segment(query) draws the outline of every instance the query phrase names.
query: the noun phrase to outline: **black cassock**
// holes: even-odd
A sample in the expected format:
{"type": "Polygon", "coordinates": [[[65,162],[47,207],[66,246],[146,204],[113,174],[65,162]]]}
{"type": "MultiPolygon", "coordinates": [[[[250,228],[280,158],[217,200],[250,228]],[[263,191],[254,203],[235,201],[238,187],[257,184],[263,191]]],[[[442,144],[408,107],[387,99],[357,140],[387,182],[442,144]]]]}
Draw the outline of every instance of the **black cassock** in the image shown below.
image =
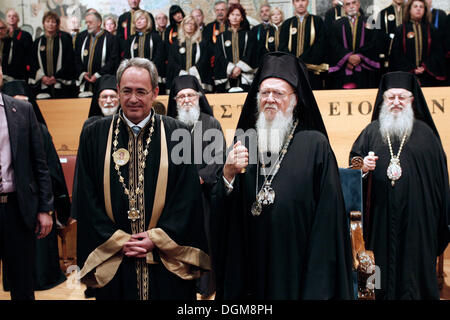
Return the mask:
{"type": "Polygon", "coordinates": [[[329,61],[329,83],[330,89],[342,89],[369,88],[376,87],[378,84],[376,76],[380,68],[379,55],[383,50],[381,41],[378,36],[378,31],[366,28],[366,17],[359,15],[355,28],[356,34],[352,32],[351,22],[348,17],[341,18],[333,23],[329,40],[330,40],[328,57],[329,61]],[[361,63],[352,70],[347,67],[348,57],[353,54],[358,54],[361,59],[361,63]]]}
{"type": "Polygon", "coordinates": [[[226,92],[232,87],[239,87],[247,92],[253,80],[257,61],[255,58],[255,52],[257,44],[254,32],[247,30],[239,30],[236,33],[230,29],[220,34],[215,45],[214,74],[215,84],[217,92],[226,92]],[[230,76],[234,67],[238,66],[242,70],[241,75],[236,79],[232,79],[230,76]]]}
{"type": "Polygon", "coordinates": [[[166,88],[169,89],[172,87],[172,83],[175,77],[182,75],[188,74],[196,77],[205,91],[210,92],[212,91],[212,71],[210,66],[208,57],[209,45],[207,41],[195,42],[193,43],[189,41],[184,42],[180,45],[178,40],[175,40],[172,44],[168,46],[168,62],[167,75],[166,88]],[[190,54],[190,62],[188,57],[190,54]]]}
{"type": "MultiPolygon", "coordinates": [[[[74,185],[73,202],[77,212],[77,261],[80,267],[83,266],[89,254],[104,242],[110,241],[119,230],[129,234],[146,231],[151,218],[160,162],[161,138],[160,130],[161,120],[159,114],[155,119],[154,131],[149,146],[144,173],[144,192],[137,202],[137,207],[145,217],[132,222],[128,217],[129,200],[125,194],[112,160],[109,173],[112,211],[115,222],[110,219],[106,213],[104,197],[104,163],[108,134],[112,118],[108,117],[97,120],[82,131],[77,158],[76,175],[74,185]]],[[[177,142],[170,140],[175,129],[186,129],[181,123],[165,116],[161,116],[164,123],[169,159],[166,196],[163,211],[155,227],[161,229],[180,246],[188,246],[208,252],[204,233],[200,184],[197,171],[194,164],[175,164],[170,157],[177,142]]],[[[145,259],[124,257],[112,280],[103,287],[95,290],[97,299],[143,299],[145,295],[149,300],[168,299],[196,300],[196,280],[185,280],[169,271],[161,261],[161,253],[156,247],[153,251],[153,258],[156,264],[148,264],[145,259]]],[[[137,148],[144,149],[149,132],[150,120],[136,139],[123,119],[119,124],[118,144],[117,148],[124,148],[130,151],[130,161],[121,167],[121,172],[125,185],[130,188],[130,174],[136,175],[134,182],[138,180],[138,173],[142,171],[136,167],[130,168],[138,155],[137,148]],[[135,146],[141,142],[141,147],[135,146]]]]}
{"type": "Polygon", "coordinates": [[[129,42],[125,52],[125,58],[129,59],[136,57],[146,58],[154,63],[158,71],[159,78],[157,83],[161,84],[165,83],[164,75],[165,73],[165,47],[163,42],[159,34],[155,31],[150,32],[144,32],[146,33],[138,32],[133,36],[132,36],[129,42]]]}
{"type": "Polygon", "coordinates": [[[25,57],[26,62],[26,66],[27,72],[31,62],[29,54],[30,50],[31,51],[33,44],[33,39],[32,35],[28,32],[19,28],[16,28],[13,33],[12,38],[16,39],[22,46],[25,53],[24,55],[25,57]]]}
{"type": "MultiPolygon", "coordinates": [[[[436,260],[448,244],[448,231],[447,212],[449,203],[449,181],[445,155],[440,142],[431,129],[423,121],[415,120],[411,135],[404,145],[400,157],[402,172],[401,178],[392,186],[386,172],[391,157],[387,143],[383,142],[379,129],[379,121],[375,120],[365,128],[353,145],[350,157],[359,156],[364,157],[372,150],[379,158],[372,174],[370,205],[370,212],[365,212],[366,226],[365,233],[367,249],[374,251],[375,263],[381,270],[381,288],[376,291],[377,299],[440,299],[436,272],[436,260]]],[[[393,153],[398,153],[400,142],[391,140],[393,153]]],[[[365,179],[366,188],[369,180],[365,179]]]]}
{"type": "Polygon", "coordinates": [[[75,55],[76,71],[77,85],[80,86],[80,92],[93,90],[92,85],[84,80],[83,77],[86,73],[90,75],[98,74],[98,78],[106,74],[110,74],[115,75],[117,69],[119,64],[119,43],[117,37],[104,30],[102,30],[94,39],[93,36],[87,33],[81,33],[76,42],[75,55]],[[92,43],[92,51],[91,48],[91,41],[92,43]]]}
{"type": "Polygon", "coordinates": [[[52,39],[42,36],[35,40],[31,53],[31,60],[30,77],[29,81],[35,95],[42,93],[47,93],[53,98],[70,98],[74,96],[75,74],[75,61],[72,44],[72,37],[67,33],[63,31],[58,31],[52,39]],[[53,86],[49,87],[42,82],[43,76],[54,76],[58,83],[53,86]]]}
{"type": "Polygon", "coordinates": [[[322,89],[322,82],[319,75],[311,71],[311,65],[318,66],[325,62],[325,31],[324,24],[321,18],[313,15],[308,14],[304,16],[302,23],[299,18],[294,16],[284,21],[281,27],[279,39],[279,50],[281,51],[290,53],[300,58],[305,63],[308,68],[308,74],[312,89],[322,89]]]}
{"type": "Polygon", "coordinates": [[[442,41],[434,27],[427,23],[421,23],[416,25],[411,22],[407,22],[396,29],[391,55],[390,65],[391,71],[402,71],[414,73],[414,69],[422,66],[426,70],[421,74],[417,74],[416,76],[420,82],[421,86],[430,86],[443,85],[446,78],[445,65],[445,58],[442,41]]]}
{"type": "MultiPolygon", "coordinates": [[[[275,199],[272,205],[264,206],[260,216],[252,216],[251,207],[256,198],[257,164],[249,164],[245,173],[236,175],[232,192],[226,196],[226,187],[221,175],[212,192],[211,228],[217,283],[216,299],[266,299],[285,300],[308,299],[353,299],[348,218],[346,216],[335,157],[325,136],[317,131],[300,130],[295,133],[281,166],[271,185],[275,192],[275,199]]],[[[264,175],[258,175],[258,192],[264,180],[264,175]]]]}

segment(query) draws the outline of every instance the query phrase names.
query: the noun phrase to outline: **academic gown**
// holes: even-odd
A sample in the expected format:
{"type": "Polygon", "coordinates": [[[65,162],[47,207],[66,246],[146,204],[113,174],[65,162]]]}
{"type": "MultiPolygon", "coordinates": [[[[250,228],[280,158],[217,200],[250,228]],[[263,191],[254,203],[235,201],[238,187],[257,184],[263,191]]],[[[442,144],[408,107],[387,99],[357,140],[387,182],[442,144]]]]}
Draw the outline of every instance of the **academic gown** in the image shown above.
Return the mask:
{"type": "Polygon", "coordinates": [[[214,75],[216,91],[221,93],[226,92],[232,87],[239,87],[247,92],[253,80],[257,65],[256,66],[257,61],[255,58],[255,50],[257,45],[255,35],[252,31],[244,30],[238,30],[238,40],[236,44],[238,47],[238,60],[234,62],[232,39],[233,30],[228,30],[219,35],[215,46],[214,75]],[[240,67],[242,71],[240,76],[236,79],[232,79],[230,76],[235,66],[240,67]]]}
{"type": "Polygon", "coordinates": [[[356,27],[356,37],[354,43],[352,35],[351,23],[347,17],[336,20],[333,24],[329,39],[330,43],[330,53],[328,54],[329,64],[329,69],[328,73],[330,89],[338,89],[373,88],[378,86],[377,76],[380,69],[379,56],[383,49],[383,46],[378,36],[378,31],[366,28],[366,16],[359,15],[356,27]],[[353,54],[358,54],[361,59],[361,63],[352,70],[347,68],[348,57],[353,54]]]}
{"type": "Polygon", "coordinates": [[[63,31],[58,31],[53,39],[53,49],[51,54],[52,64],[52,74],[49,75],[47,54],[48,46],[46,37],[42,36],[35,40],[31,53],[31,60],[30,77],[29,81],[36,96],[40,93],[46,93],[50,94],[52,98],[70,98],[74,96],[75,74],[75,61],[72,44],[72,39],[70,35],[63,31]],[[49,87],[42,83],[43,76],[54,76],[58,82],[54,86],[49,87]]]}
{"type": "MultiPolygon", "coordinates": [[[[217,284],[216,299],[256,299],[285,300],[308,299],[353,299],[351,250],[349,236],[349,223],[345,211],[338,170],[335,157],[326,138],[317,131],[296,131],[278,172],[271,185],[275,192],[275,200],[273,204],[264,207],[260,216],[252,216],[251,208],[256,196],[256,164],[248,165],[245,173],[236,175],[231,194],[227,196],[222,175],[212,191],[211,230],[217,284]]],[[[257,185],[262,186],[264,176],[260,174],[257,185]]]]}
{"type": "Polygon", "coordinates": [[[327,10],[325,14],[324,22],[325,26],[328,30],[331,30],[333,22],[336,20],[340,19],[341,17],[345,16],[345,12],[342,6],[340,5],[335,6],[337,7],[333,7],[327,10]]]}
{"type": "Polygon", "coordinates": [[[90,84],[83,79],[83,75],[87,73],[91,75],[98,73],[99,77],[106,74],[110,74],[115,75],[117,69],[119,64],[119,45],[117,37],[109,33],[104,29],[96,38],[93,53],[90,49],[91,35],[87,33],[81,33],[76,42],[75,56],[76,72],[77,85],[80,85],[80,91],[91,91],[90,84]],[[89,68],[89,60],[92,52],[92,62],[90,70],[89,68]]]}
{"type": "MultiPolygon", "coordinates": [[[[156,187],[160,157],[160,116],[157,115],[146,161],[143,200],[139,205],[145,212],[145,217],[132,222],[128,218],[129,202],[112,161],[110,171],[110,186],[114,223],[108,216],[105,209],[103,176],[104,172],[104,161],[109,128],[111,123],[111,116],[100,119],[85,128],[81,134],[76,167],[77,173],[74,184],[73,201],[76,206],[78,226],[77,243],[77,263],[83,266],[89,254],[119,230],[131,235],[133,229],[146,231],[150,221],[156,187]]],[[[169,160],[166,197],[164,207],[156,227],[161,229],[180,246],[190,246],[208,252],[204,234],[200,185],[197,171],[194,165],[176,165],[169,159],[177,142],[170,139],[175,129],[186,128],[178,121],[162,116],[164,122],[169,160]]],[[[96,299],[139,299],[145,292],[151,300],[168,299],[196,300],[195,280],[184,280],[167,269],[161,262],[160,251],[155,248],[152,255],[157,264],[147,264],[145,259],[129,258],[125,256],[112,280],[103,287],[96,289],[96,299]],[[138,293],[138,283],[142,289],[148,286],[148,291],[142,290],[138,293]],[[144,275],[148,267],[148,278],[144,275]],[[137,281],[137,272],[141,275],[137,281]]],[[[118,137],[118,148],[133,149],[128,148],[131,129],[121,120],[118,137]]],[[[129,169],[136,153],[132,152],[129,162],[120,169],[125,184],[129,187],[129,169]]],[[[144,148],[148,136],[150,122],[140,132],[137,140],[142,142],[144,148]]]]}
{"type": "Polygon", "coordinates": [[[422,66],[425,68],[424,73],[416,76],[422,86],[435,86],[442,85],[446,78],[445,69],[445,57],[443,49],[443,44],[435,28],[431,24],[420,23],[420,28],[422,35],[422,50],[419,50],[419,57],[416,56],[416,40],[417,36],[414,31],[412,22],[408,22],[397,28],[395,35],[391,56],[390,66],[392,71],[403,71],[413,73],[415,68],[422,66]]]}
{"type": "Polygon", "coordinates": [[[257,46],[256,50],[255,57],[258,61],[256,65],[259,66],[260,62],[261,62],[263,57],[267,52],[271,52],[276,51],[278,44],[278,38],[276,38],[276,28],[270,23],[266,24],[262,23],[252,28],[252,32],[255,33],[256,43],[257,41],[257,46]]]}
{"type": "MultiPolygon", "coordinates": [[[[283,22],[280,32],[279,45],[279,50],[281,51],[290,53],[298,57],[307,65],[320,65],[325,62],[325,31],[324,24],[321,18],[317,16],[308,14],[304,17],[303,26],[303,33],[299,25],[299,20],[296,15],[283,22]],[[303,41],[303,46],[298,49],[298,38],[300,31],[303,41]]],[[[320,76],[315,74],[310,70],[308,70],[308,74],[312,89],[317,90],[323,88],[320,76]]]]}
{"type": "MultiPolygon", "coordinates": [[[[131,31],[132,21],[132,12],[128,11],[119,16],[117,27],[117,31],[116,33],[118,38],[120,50],[120,60],[123,59],[128,48],[127,44],[128,44],[133,35],[131,31]]],[[[155,21],[153,16],[151,12],[146,11],[149,15],[151,20],[152,26],[155,27],[155,21]]]]}
{"type": "Polygon", "coordinates": [[[26,60],[26,68],[28,71],[31,63],[30,58],[31,58],[28,53],[31,51],[33,44],[33,39],[32,35],[28,32],[19,28],[14,30],[12,37],[22,44],[25,53],[24,56],[26,60]]]}
{"type": "Polygon", "coordinates": [[[140,57],[146,58],[154,63],[157,68],[158,72],[159,78],[158,82],[162,84],[163,80],[162,75],[165,74],[165,47],[159,34],[155,31],[150,31],[152,32],[138,33],[132,36],[128,44],[127,49],[125,52],[125,58],[128,59],[136,57],[140,57]],[[142,37],[144,37],[143,50],[143,54],[142,57],[139,53],[141,49],[140,44],[142,37]]]}
{"type": "Polygon", "coordinates": [[[210,92],[212,91],[212,71],[209,64],[208,57],[208,43],[205,41],[191,43],[191,59],[190,63],[191,65],[189,69],[187,69],[187,54],[188,50],[186,41],[180,45],[177,39],[174,43],[168,46],[168,63],[166,85],[167,88],[171,88],[174,78],[178,76],[188,74],[196,77],[205,91],[210,92]]]}
{"type": "Polygon", "coordinates": [[[377,20],[377,27],[380,27],[379,37],[380,37],[384,47],[384,49],[381,53],[380,60],[382,63],[381,69],[383,74],[384,73],[388,72],[389,64],[389,57],[392,47],[393,41],[397,27],[402,24],[402,20],[403,16],[402,12],[396,16],[396,10],[393,4],[380,11],[377,20]],[[399,19],[399,21],[396,20],[399,19]]]}
{"type": "MultiPolygon", "coordinates": [[[[358,156],[365,157],[371,150],[379,157],[371,179],[370,212],[366,212],[364,217],[368,223],[364,233],[366,240],[366,249],[374,251],[375,263],[381,269],[380,288],[376,290],[376,299],[440,299],[436,272],[436,259],[446,249],[449,239],[448,232],[447,211],[449,199],[449,182],[445,155],[439,140],[428,126],[420,120],[415,120],[411,135],[404,145],[400,157],[402,175],[393,188],[386,172],[391,157],[387,143],[383,142],[379,130],[379,123],[377,119],[368,125],[353,144],[350,157],[358,156]]],[[[391,139],[393,152],[397,154],[401,142],[391,139]]],[[[367,189],[368,179],[364,180],[367,189]]]]}
{"type": "Polygon", "coordinates": [[[28,75],[26,67],[28,62],[27,53],[24,48],[22,43],[14,38],[6,37],[4,39],[0,39],[0,45],[2,57],[2,63],[3,81],[26,80],[28,75]]]}

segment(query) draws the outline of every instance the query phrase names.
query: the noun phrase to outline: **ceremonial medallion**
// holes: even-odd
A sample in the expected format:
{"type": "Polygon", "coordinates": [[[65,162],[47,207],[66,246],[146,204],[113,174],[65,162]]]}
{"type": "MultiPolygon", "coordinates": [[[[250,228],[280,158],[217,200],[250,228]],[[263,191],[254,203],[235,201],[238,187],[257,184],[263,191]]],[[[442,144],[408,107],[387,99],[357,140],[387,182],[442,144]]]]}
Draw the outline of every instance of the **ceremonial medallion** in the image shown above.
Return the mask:
{"type": "Polygon", "coordinates": [[[215,30],[215,36],[217,36],[221,33],[220,32],[219,30],[215,30]]]}
{"type": "Polygon", "coordinates": [[[273,40],[275,40],[273,36],[272,36],[268,38],[268,42],[271,43],[275,41],[273,40]]]}
{"type": "Polygon", "coordinates": [[[173,32],[172,34],[172,38],[177,37],[177,32],[173,32]]]}
{"type": "Polygon", "coordinates": [[[389,14],[388,17],[389,22],[390,21],[394,21],[395,19],[395,15],[393,14],[389,14]]]}
{"type": "Polygon", "coordinates": [[[186,52],[186,48],[182,47],[179,49],[179,53],[182,54],[184,54],[186,52]]]}
{"type": "Polygon", "coordinates": [[[260,202],[263,205],[267,205],[272,204],[274,203],[275,193],[273,189],[268,185],[265,185],[258,194],[257,198],[259,203],[260,202]]]}
{"type": "Polygon", "coordinates": [[[394,39],[395,35],[394,33],[390,33],[389,36],[391,39],[394,39]]]}
{"type": "Polygon", "coordinates": [[[128,163],[130,156],[129,151],[123,148],[121,148],[114,152],[112,156],[113,156],[114,163],[118,165],[118,166],[122,166],[128,163]]]}
{"type": "Polygon", "coordinates": [[[45,51],[46,48],[45,45],[41,45],[40,47],[40,51],[45,51]]]}
{"type": "Polygon", "coordinates": [[[88,51],[86,48],[83,53],[84,56],[87,56],[89,52],[88,51]]]}
{"type": "Polygon", "coordinates": [[[408,32],[407,37],[410,39],[414,38],[415,34],[415,33],[411,31],[412,32],[408,32]]]}
{"type": "Polygon", "coordinates": [[[127,22],[126,21],[122,23],[122,26],[124,29],[127,28],[127,22]]]}
{"type": "Polygon", "coordinates": [[[251,211],[252,215],[255,216],[259,216],[261,214],[262,210],[262,205],[257,201],[255,201],[252,206],[251,211]]]}
{"type": "Polygon", "coordinates": [[[402,168],[401,170],[400,162],[398,158],[391,158],[390,163],[387,169],[387,175],[388,177],[391,181],[392,186],[394,186],[396,180],[397,180],[401,177],[402,173],[402,168]]]}
{"type": "Polygon", "coordinates": [[[139,210],[138,210],[134,208],[130,208],[132,209],[128,210],[128,219],[132,220],[133,222],[140,218],[140,214],[139,210]]]}
{"type": "Polygon", "coordinates": [[[297,33],[297,28],[294,27],[290,29],[290,33],[293,35],[297,33]]]}
{"type": "Polygon", "coordinates": [[[227,47],[231,46],[231,41],[230,40],[226,40],[225,42],[225,46],[227,47]]]}
{"type": "Polygon", "coordinates": [[[133,47],[135,51],[137,48],[138,50],[138,45],[136,42],[133,47]]]}

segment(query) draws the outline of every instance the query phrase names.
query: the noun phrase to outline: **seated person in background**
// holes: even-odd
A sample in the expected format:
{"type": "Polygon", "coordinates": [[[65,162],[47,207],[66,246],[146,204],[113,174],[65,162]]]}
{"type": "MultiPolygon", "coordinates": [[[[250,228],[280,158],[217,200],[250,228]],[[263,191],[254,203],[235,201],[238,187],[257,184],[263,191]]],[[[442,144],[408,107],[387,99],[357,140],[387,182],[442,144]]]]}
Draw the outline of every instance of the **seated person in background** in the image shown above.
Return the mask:
{"type": "Polygon", "coordinates": [[[31,65],[29,82],[37,99],[58,98],[71,98],[76,96],[74,56],[73,52],[72,37],[66,32],[60,30],[60,19],[58,15],[51,11],[49,11],[44,14],[42,21],[44,30],[44,35],[36,39],[33,44],[33,48],[31,52],[31,65]]]}

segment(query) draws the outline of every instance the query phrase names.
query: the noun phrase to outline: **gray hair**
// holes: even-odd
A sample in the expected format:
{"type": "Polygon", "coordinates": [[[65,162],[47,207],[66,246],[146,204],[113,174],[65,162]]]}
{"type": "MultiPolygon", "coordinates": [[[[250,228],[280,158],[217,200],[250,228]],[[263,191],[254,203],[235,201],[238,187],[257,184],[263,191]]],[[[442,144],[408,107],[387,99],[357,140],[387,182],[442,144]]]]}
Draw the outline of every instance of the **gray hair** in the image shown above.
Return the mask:
{"type": "Polygon", "coordinates": [[[116,75],[118,85],[120,86],[120,83],[122,76],[126,69],[133,67],[141,68],[147,70],[150,76],[151,82],[152,90],[158,87],[158,72],[154,63],[149,60],[144,58],[136,57],[137,58],[126,59],[121,62],[118,68],[116,75]]]}

